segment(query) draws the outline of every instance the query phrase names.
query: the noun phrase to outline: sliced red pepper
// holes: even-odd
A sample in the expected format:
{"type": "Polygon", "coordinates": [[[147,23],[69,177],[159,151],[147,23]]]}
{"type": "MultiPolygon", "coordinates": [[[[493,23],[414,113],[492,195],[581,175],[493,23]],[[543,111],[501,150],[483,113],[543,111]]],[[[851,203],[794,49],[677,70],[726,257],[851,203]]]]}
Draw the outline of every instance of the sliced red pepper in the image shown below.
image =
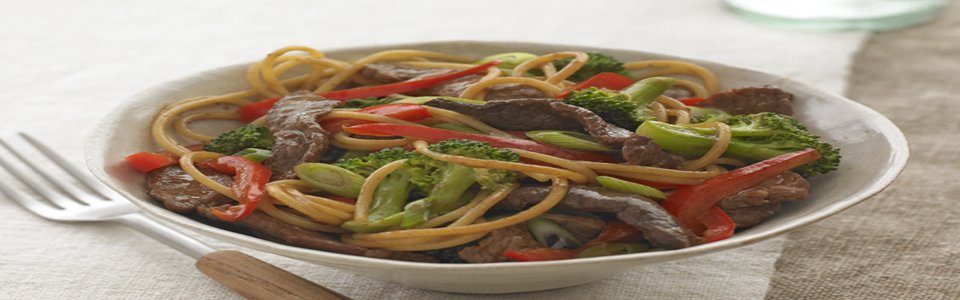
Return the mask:
{"type": "Polygon", "coordinates": [[[636,81],[626,76],[610,72],[604,72],[596,75],[571,87],[571,88],[557,95],[556,98],[565,98],[573,91],[577,91],[592,87],[596,87],[616,91],[622,90],[636,81]]]}
{"type": "MultiPolygon", "coordinates": [[[[404,103],[392,103],[387,104],[372,106],[360,109],[357,112],[380,115],[407,121],[418,121],[432,116],[427,108],[418,104],[404,103]]],[[[371,123],[368,121],[353,119],[328,119],[319,123],[326,131],[335,132],[341,131],[343,127],[347,127],[360,124],[371,123]]]]}
{"type": "Polygon", "coordinates": [[[725,239],[731,237],[734,233],[736,225],[730,217],[721,208],[716,205],[714,205],[707,214],[700,218],[700,220],[706,228],[703,234],[704,241],[708,243],[725,239]]]}
{"type": "Polygon", "coordinates": [[[606,225],[601,233],[596,237],[582,246],[581,249],[585,249],[597,244],[613,242],[640,235],[639,231],[633,226],[620,222],[613,222],[606,225]]]}
{"type": "Polygon", "coordinates": [[[528,248],[519,250],[509,249],[505,250],[501,255],[518,261],[545,261],[558,260],[571,259],[576,257],[576,252],[572,250],[564,249],[540,248],[528,248]]]}
{"type": "MultiPolygon", "coordinates": [[[[327,99],[339,100],[344,101],[354,99],[360,99],[374,97],[380,97],[400,93],[429,88],[442,82],[451,80],[482,72],[487,69],[500,63],[500,61],[494,61],[455,72],[436,76],[424,79],[372,86],[361,87],[350,89],[333,91],[317,94],[327,99]]],[[[273,98],[240,107],[238,110],[242,122],[250,122],[266,114],[269,110],[280,98],[273,98]]]]}
{"type": "Polygon", "coordinates": [[[210,168],[225,174],[234,175],[234,181],[231,187],[231,191],[238,196],[238,200],[239,204],[230,206],[225,209],[221,207],[211,209],[211,213],[215,216],[224,221],[233,222],[237,221],[247,216],[255,210],[258,203],[260,202],[265,191],[265,186],[269,181],[271,174],[270,169],[258,163],[240,156],[225,156],[218,158],[203,162],[199,165],[210,168]]]}
{"type": "Polygon", "coordinates": [[[168,153],[139,152],[125,157],[125,161],[132,167],[142,173],[146,173],[151,171],[177,163],[177,158],[168,153]]]}
{"type": "Polygon", "coordinates": [[[499,148],[514,148],[575,160],[597,161],[610,162],[612,158],[604,154],[571,150],[564,149],[528,140],[467,133],[463,132],[427,127],[385,123],[370,123],[343,128],[346,132],[359,135],[378,136],[401,136],[424,140],[431,142],[437,142],[452,139],[463,139],[484,142],[499,148]]]}
{"type": "Polygon", "coordinates": [[[682,102],[684,105],[691,106],[695,106],[704,101],[706,99],[697,97],[692,97],[694,98],[689,98],[679,99],[678,101],[682,102]]]}
{"type": "Polygon", "coordinates": [[[704,225],[708,225],[706,231],[720,229],[708,226],[726,223],[720,216],[712,214],[706,218],[712,224],[705,224],[703,218],[715,208],[717,203],[723,198],[734,194],[740,191],[760,184],[782,173],[811,162],[818,160],[820,156],[813,148],[801,151],[784,154],[711,178],[699,184],[684,188],[673,192],[662,204],[664,208],[677,217],[687,226],[702,234],[704,225]]]}

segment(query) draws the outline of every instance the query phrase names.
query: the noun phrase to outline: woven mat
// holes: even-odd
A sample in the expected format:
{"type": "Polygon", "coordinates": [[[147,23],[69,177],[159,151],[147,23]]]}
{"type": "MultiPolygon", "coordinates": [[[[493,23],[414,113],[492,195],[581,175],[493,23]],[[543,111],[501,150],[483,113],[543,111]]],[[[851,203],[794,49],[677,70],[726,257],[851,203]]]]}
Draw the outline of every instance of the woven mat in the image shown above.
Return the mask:
{"type": "Polygon", "coordinates": [[[960,186],[957,175],[960,168],[960,96],[960,5],[952,5],[940,20],[927,26],[896,32],[876,34],[869,39],[855,59],[848,96],[886,115],[904,131],[911,146],[912,158],[901,177],[884,192],[845,212],[789,234],[783,252],[777,264],[767,299],[960,299],[960,186]]]}

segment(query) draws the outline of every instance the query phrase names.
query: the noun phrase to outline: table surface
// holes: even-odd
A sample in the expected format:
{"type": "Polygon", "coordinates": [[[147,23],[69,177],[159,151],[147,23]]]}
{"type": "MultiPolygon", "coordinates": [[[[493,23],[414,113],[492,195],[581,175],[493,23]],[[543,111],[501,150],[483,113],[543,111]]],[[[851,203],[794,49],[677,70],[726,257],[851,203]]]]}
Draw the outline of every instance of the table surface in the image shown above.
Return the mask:
{"type": "MultiPolygon", "coordinates": [[[[826,90],[841,93],[848,88],[852,63],[869,35],[862,33],[819,33],[785,32],[756,26],[733,18],[715,1],[608,1],[603,4],[561,4],[555,1],[476,1],[468,3],[440,1],[353,1],[331,4],[308,1],[174,1],[140,2],[97,0],[87,1],[11,0],[0,2],[0,104],[1,132],[26,131],[53,145],[77,165],[82,165],[82,145],[97,119],[135,93],[155,84],[219,66],[254,60],[279,47],[298,44],[322,49],[375,44],[448,40],[484,40],[559,43],[642,50],[710,60],[792,77],[826,90]]],[[[67,224],[50,222],[28,214],[0,194],[0,298],[37,299],[62,298],[85,299],[122,298],[234,298],[238,297],[197,272],[188,258],[133,231],[114,224],[67,224]]],[[[641,269],[590,285],[552,291],[503,296],[517,298],[683,298],[756,299],[778,295],[788,298],[808,292],[796,286],[824,286],[795,267],[782,253],[791,253],[791,235],[748,247],[641,269]],[[783,274],[781,267],[801,275],[783,274]]],[[[350,273],[251,250],[243,250],[357,299],[404,298],[439,299],[487,297],[429,292],[363,278],[350,273]]],[[[237,248],[202,237],[204,241],[223,248],[237,248]]],[[[954,238],[947,254],[956,255],[957,243],[954,238]]],[[[854,242],[838,237],[836,243],[854,242]]],[[[955,289],[943,295],[956,295],[955,289]]]]}

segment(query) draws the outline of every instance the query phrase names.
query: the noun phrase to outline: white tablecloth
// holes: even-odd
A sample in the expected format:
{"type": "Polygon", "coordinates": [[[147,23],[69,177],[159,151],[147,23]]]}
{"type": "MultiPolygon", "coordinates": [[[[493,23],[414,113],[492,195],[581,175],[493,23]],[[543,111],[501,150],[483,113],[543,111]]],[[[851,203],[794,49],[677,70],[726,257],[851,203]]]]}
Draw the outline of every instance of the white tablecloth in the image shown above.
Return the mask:
{"type": "MultiPolygon", "coordinates": [[[[97,119],[132,94],[155,84],[214,67],[257,59],[272,50],[293,43],[323,48],[438,40],[488,40],[550,42],[643,50],[705,59],[791,76],[830,91],[841,92],[845,86],[850,58],[865,37],[856,33],[828,34],[786,32],[763,28],[736,19],[722,9],[719,1],[612,1],[565,4],[560,1],[342,1],[322,3],[318,1],[108,1],[7,0],[0,3],[0,128],[3,132],[26,131],[50,143],[78,165],[82,163],[81,144],[97,119]]],[[[0,298],[32,299],[177,298],[234,298],[238,297],[193,269],[191,259],[117,224],[59,224],[28,214],[0,194],[0,298]]],[[[775,239],[752,246],[703,257],[639,269],[598,283],[552,291],[511,296],[517,298],[548,299],[564,298],[629,299],[709,298],[716,299],[762,299],[783,241],[775,239]]],[[[363,278],[346,272],[258,252],[244,250],[357,299],[409,298],[440,299],[479,297],[428,292],[363,278]]],[[[220,247],[232,246],[202,239],[220,247]]]]}

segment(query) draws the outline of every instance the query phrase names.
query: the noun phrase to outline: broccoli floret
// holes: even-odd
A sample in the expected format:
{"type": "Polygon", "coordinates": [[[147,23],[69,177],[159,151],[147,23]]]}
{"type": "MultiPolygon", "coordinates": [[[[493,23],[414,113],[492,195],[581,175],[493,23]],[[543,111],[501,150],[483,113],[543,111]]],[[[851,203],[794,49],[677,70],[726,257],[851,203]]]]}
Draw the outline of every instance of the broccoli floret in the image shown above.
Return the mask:
{"type": "Polygon", "coordinates": [[[662,77],[651,77],[637,82],[618,92],[609,91],[593,87],[578,91],[571,92],[564,101],[565,103],[585,108],[595,113],[606,121],[627,129],[634,129],[642,122],[653,119],[653,113],[646,107],[674,83],[674,79],[662,77]]]}
{"type": "Polygon", "coordinates": [[[346,159],[340,159],[334,164],[342,168],[349,170],[362,176],[367,177],[373,172],[383,166],[391,162],[398,160],[410,158],[413,154],[412,152],[399,148],[389,148],[368,154],[364,156],[346,159]]]}
{"type": "Polygon", "coordinates": [[[366,99],[359,99],[349,100],[339,107],[341,108],[363,108],[378,105],[386,104],[401,100],[400,98],[370,98],[366,99]]]}
{"type": "MultiPolygon", "coordinates": [[[[602,72],[611,72],[627,76],[629,75],[624,67],[622,62],[610,56],[594,52],[588,53],[589,58],[585,65],[568,78],[573,81],[582,81],[602,72]]],[[[561,69],[571,62],[573,58],[556,59],[553,63],[557,69],[561,69]]]]}
{"type": "MultiPolygon", "coordinates": [[[[370,221],[380,221],[403,211],[405,205],[414,186],[410,184],[411,173],[403,167],[384,177],[374,191],[373,200],[368,215],[370,221]]],[[[335,165],[356,173],[364,177],[368,177],[372,173],[383,166],[391,162],[412,157],[413,153],[400,148],[388,148],[360,157],[338,160],[335,165]]],[[[375,229],[357,225],[346,229],[353,231],[370,231],[375,229]]],[[[377,229],[378,230],[385,230],[389,227],[377,229]]]]}
{"type": "Polygon", "coordinates": [[[274,143],[272,135],[267,127],[260,125],[250,124],[224,133],[216,137],[209,143],[204,146],[204,150],[226,154],[233,154],[248,148],[271,149],[274,143]]]}
{"type": "MultiPolygon", "coordinates": [[[[506,170],[482,169],[476,170],[470,167],[433,159],[423,155],[415,155],[407,161],[407,170],[411,175],[410,182],[426,193],[427,197],[421,207],[415,210],[407,210],[408,215],[405,219],[404,227],[411,227],[419,224],[426,220],[430,215],[435,215],[450,211],[464,205],[470,198],[463,195],[476,183],[483,189],[493,189],[517,181],[517,172],[506,170]]],[[[429,146],[430,150],[441,153],[475,158],[515,162],[519,161],[519,156],[511,151],[496,148],[488,144],[474,141],[452,139],[429,146]]]]}
{"type": "MultiPolygon", "coordinates": [[[[766,112],[754,114],[729,116],[720,120],[730,126],[732,139],[724,155],[750,162],[760,161],[780,155],[809,148],[816,149],[822,157],[817,161],[793,170],[804,176],[811,176],[830,172],[838,168],[840,159],[839,149],[823,141],[817,136],[809,132],[807,128],[791,117],[779,114],[766,112]]],[[[643,123],[637,130],[638,134],[648,137],[666,150],[693,156],[703,155],[713,143],[714,130],[707,128],[694,128],[653,121],[643,123]]]]}
{"type": "Polygon", "coordinates": [[[629,100],[629,96],[592,87],[587,89],[572,92],[564,101],[565,103],[585,108],[593,112],[606,121],[621,127],[631,129],[636,128],[641,121],[638,112],[640,108],[637,104],[629,100]]]}

